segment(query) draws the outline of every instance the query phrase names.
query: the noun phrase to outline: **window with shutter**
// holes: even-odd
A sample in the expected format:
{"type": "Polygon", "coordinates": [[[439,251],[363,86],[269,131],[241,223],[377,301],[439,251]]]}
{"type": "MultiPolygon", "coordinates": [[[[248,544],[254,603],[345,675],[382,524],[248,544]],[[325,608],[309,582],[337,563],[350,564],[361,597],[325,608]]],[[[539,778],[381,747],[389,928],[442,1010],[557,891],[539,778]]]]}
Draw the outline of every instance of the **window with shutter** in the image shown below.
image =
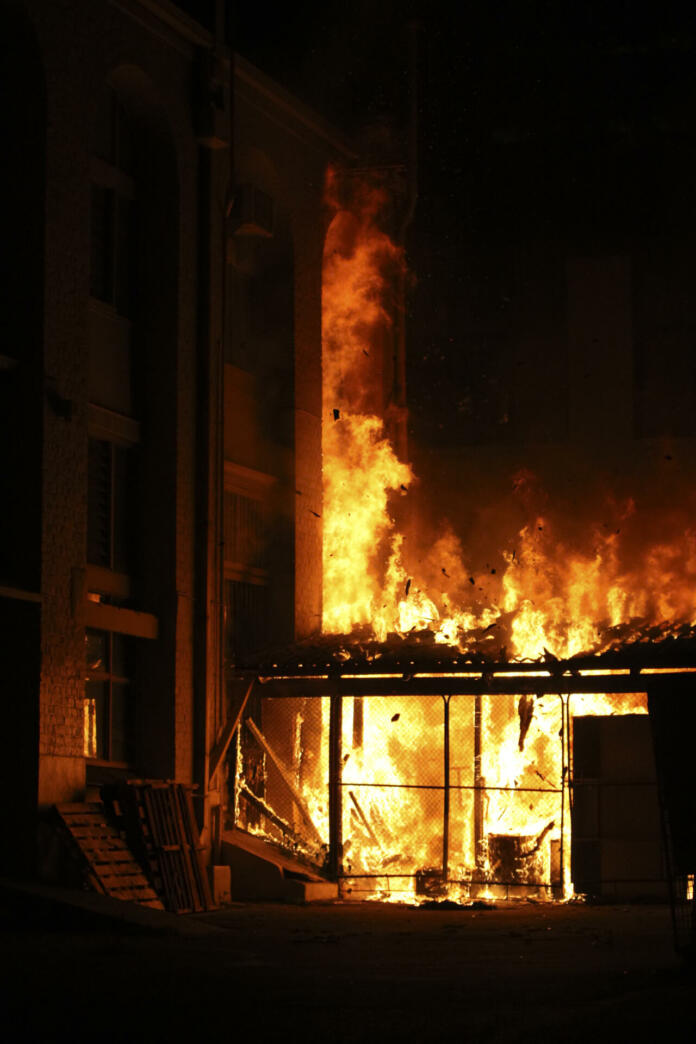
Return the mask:
{"type": "Polygon", "coordinates": [[[226,662],[233,663],[240,657],[263,648],[268,640],[269,614],[269,588],[267,583],[250,583],[237,580],[227,580],[225,595],[225,614],[226,662]]]}
{"type": "Polygon", "coordinates": [[[267,646],[271,632],[271,563],[270,559],[271,529],[270,512],[272,477],[237,466],[228,461],[225,466],[227,487],[224,494],[225,626],[225,654],[227,663],[232,664],[241,657],[267,646]]]}
{"type": "Polygon", "coordinates": [[[237,566],[242,571],[249,568],[266,571],[267,567],[267,507],[263,501],[231,491],[225,492],[224,517],[225,559],[231,568],[237,566]]]}
{"type": "Polygon", "coordinates": [[[88,510],[87,561],[92,564],[109,568],[111,564],[111,445],[105,441],[90,439],[88,461],[88,510]]]}
{"type": "Polygon", "coordinates": [[[87,560],[90,565],[95,565],[125,573],[132,572],[134,552],[132,501],[136,462],[135,457],[137,450],[104,440],[89,439],[87,560]]]}

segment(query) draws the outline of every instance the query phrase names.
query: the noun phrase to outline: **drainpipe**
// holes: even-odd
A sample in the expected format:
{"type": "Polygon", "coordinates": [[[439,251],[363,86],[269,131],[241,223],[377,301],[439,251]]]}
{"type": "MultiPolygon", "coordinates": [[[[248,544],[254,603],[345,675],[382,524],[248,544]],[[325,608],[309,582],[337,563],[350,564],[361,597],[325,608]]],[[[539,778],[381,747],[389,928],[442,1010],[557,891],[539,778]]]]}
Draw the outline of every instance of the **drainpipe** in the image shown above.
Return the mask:
{"type": "MultiPolygon", "coordinates": [[[[197,686],[201,705],[197,715],[199,725],[197,777],[202,789],[203,804],[201,828],[207,847],[212,845],[213,859],[220,844],[221,811],[211,792],[217,789],[210,775],[210,752],[223,724],[226,708],[224,685],[224,549],[223,541],[224,472],[224,352],[227,324],[226,279],[226,234],[228,199],[221,206],[214,195],[215,180],[221,164],[214,155],[229,156],[228,163],[231,169],[231,108],[227,143],[219,125],[214,121],[199,137],[199,341],[200,346],[198,411],[199,445],[198,525],[200,534],[205,536],[198,558],[200,601],[197,609],[201,631],[198,641],[198,669],[197,686]],[[220,238],[218,277],[214,275],[212,236],[217,233],[220,238]],[[219,278],[218,291],[220,297],[213,315],[211,296],[215,278],[219,278]]],[[[224,74],[215,67],[224,62],[226,13],[225,0],[216,0],[215,38],[211,66],[217,77],[224,74]]],[[[230,60],[228,84],[215,88],[228,91],[228,106],[233,92],[233,65],[230,60]]],[[[225,171],[227,184],[232,185],[232,171],[225,171]]]]}
{"type": "MultiPolygon", "coordinates": [[[[221,319],[220,336],[216,343],[215,370],[215,466],[214,470],[216,521],[216,543],[214,558],[216,589],[217,619],[215,680],[212,688],[216,697],[213,718],[215,733],[219,733],[228,713],[225,654],[225,571],[224,516],[224,420],[225,350],[228,336],[230,311],[228,297],[227,251],[228,220],[234,200],[234,103],[235,57],[233,43],[232,8],[225,0],[216,0],[215,46],[221,57],[227,49],[228,82],[227,87],[228,130],[227,167],[227,186],[224,208],[222,215],[220,270],[221,319]]],[[[206,790],[214,784],[218,795],[218,803],[210,811],[211,862],[218,864],[221,860],[223,813],[219,778],[215,780],[211,777],[206,782],[206,790]]],[[[210,730],[209,744],[215,742],[218,737],[210,730]]]]}

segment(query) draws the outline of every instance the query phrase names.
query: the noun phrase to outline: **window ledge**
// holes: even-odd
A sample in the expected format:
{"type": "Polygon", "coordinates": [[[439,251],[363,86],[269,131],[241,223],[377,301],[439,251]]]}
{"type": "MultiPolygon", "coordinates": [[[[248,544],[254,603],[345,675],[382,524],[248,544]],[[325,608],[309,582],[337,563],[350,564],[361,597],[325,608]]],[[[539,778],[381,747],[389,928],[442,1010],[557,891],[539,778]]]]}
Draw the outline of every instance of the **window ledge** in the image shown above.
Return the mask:
{"type": "Polygon", "coordinates": [[[9,586],[0,585],[0,598],[28,601],[41,604],[42,596],[40,592],[34,592],[9,586]]]}
{"type": "Polygon", "coordinates": [[[11,371],[17,369],[19,365],[18,359],[4,354],[0,354],[0,371],[11,371]]]}
{"type": "Polygon", "coordinates": [[[135,179],[115,165],[97,156],[91,156],[90,161],[90,180],[101,187],[114,190],[127,199],[136,199],[135,179]]]}
{"type": "Polygon", "coordinates": [[[88,592],[108,596],[125,601],[130,599],[132,586],[130,575],[115,571],[102,566],[88,564],[86,568],[86,583],[88,592]]]}
{"type": "Polygon", "coordinates": [[[249,566],[239,563],[229,561],[225,561],[224,566],[224,571],[225,579],[239,581],[267,587],[270,583],[270,572],[266,569],[249,566]]]}
{"type": "Polygon", "coordinates": [[[115,632],[141,638],[154,639],[158,638],[158,618],[152,614],[91,601],[86,602],[86,625],[90,628],[115,632]]]}
{"type": "Polygon", "coordinates": [[[121,769],[132,772],[133,768],[131,764],[127,762],[113,761],[88,757],[85,757],[86,766],[103,767],[117,769],[121,769]]]}
{"type": "Polygon", "coordinates": [[[243,495],[259,498],[267,494],[278,481],[277,477],[236,463],[226,458],[224,464],[224,489],[228,492],[236,492],[243,495]]]}
{"type": "Polygon", "coordinates": [[[106,441],[114,442],[127,446],[135,445],[141,441],[140,423],[131,417],[91,403],[88,406],[88,428],[90,437],[106,441]]]}

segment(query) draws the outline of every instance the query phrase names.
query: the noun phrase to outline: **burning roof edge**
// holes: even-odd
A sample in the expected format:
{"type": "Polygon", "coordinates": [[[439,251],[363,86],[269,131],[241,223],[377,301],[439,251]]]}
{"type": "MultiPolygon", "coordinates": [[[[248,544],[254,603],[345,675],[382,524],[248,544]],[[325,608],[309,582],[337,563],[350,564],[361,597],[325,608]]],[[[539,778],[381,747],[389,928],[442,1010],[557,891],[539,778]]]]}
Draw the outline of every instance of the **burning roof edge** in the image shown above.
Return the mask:
{"type": "Polygon", "coordinates": [[[458,647],[435,643],[429,632],[402,638],[393,634],[383,643],[371,638],[362,641],[354,635],[325,635],[290,646],[240,658],[230,669],[232,676],[252,672],[269,681],[284,679],[332,679],[355,683],[358,679],[389,682],[418,680],[419,686],[435,681],[438,691],[447,680],[468,679],[472,682],[491,684],[494,677],[505,681],[505,688],[523,685],[525,689],[556,687],[554,691],[588,691],[587,686],[593,691],[643,691],[650,677],[655,684],[661,677],[696,674],[696,637],[694,633],[664,636],[659,640],[636,640],[598,652],[583,653],[562,660],[547,652],[542,660],[514,660],[476,650],[464,651],[458,647]],[[611,690],[600,688],[612,678],[611,690]]]}

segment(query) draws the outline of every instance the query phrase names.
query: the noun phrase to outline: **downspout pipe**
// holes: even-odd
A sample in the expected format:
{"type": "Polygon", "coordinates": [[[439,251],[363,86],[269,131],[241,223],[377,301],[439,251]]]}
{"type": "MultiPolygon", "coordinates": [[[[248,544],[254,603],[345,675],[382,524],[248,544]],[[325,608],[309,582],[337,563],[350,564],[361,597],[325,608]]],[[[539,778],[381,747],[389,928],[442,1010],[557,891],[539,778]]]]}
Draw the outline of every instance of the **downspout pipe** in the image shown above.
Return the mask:
{"type": "MultiPolygon", "coordinates": [[[[226,720],[228,711],[227,702],[225,629],[225,573],[224,510],[225,494],[224,471],[224,446],[225,414],[224,405],[225,359],[230,317],[227,254],[228,221],[234,202],[235,184],[234,111],[235,63],[232,4],[222,0],[216,0],[216,48],[226,57],[227,75],[228,143],[225,199],[220,215],[220,299],[221,303],[220,336],[216,345],[215,372],[215,463],[214,471],[217,538],[215,552],[217,619],[215,670],[217,676],[213,687],[217,698],[212,716],[217,734],[226,720]]],[[[220,852],[222,808],[219,804],[211,822],[211,837],[213,857],[220,852]]],[[[220,782],[216,772],[207,777],[206,785],[220,791],[220,782]]],[[[210,741],[216,743],[218,737],[211,730],[210,741]]]]}
{"type": "MultiPolygon", "coordinates": [[[[216,677],[213,689],[216,695],[214,714],[215,734],[211,730],[210,740],[217,743],[219,732],[227,716],[227,689],[225,671],[225,578],[224,507],[225,497],[224,474],[224,403],[225,359],[230,310],[228,301],[227,246],[228,217],[232,206],[234,186],[234,122],[233,118],[234,96],[234,50],[232,46],[232,5],[224,0],[216,0],[215,40],[220,59],[227,58],[227,76],[228,139],[225,201],[219,216],[222,226],[220,230],[220,336],[216,344],[215,371],[215,465],[214,469],[216,520],[215,572],[217,611],[215,671],[216,677]]],[[[219,778],[214,779],[208,776],[207,786],[214,784],[219,796],[217,805],[211,817],[211,844],[213,862],[220,859],[222,832],[222,811],[219,778]]]]}
{"type": "Polygon", "coordinates": [[[206,626],[206,635],[202,643],[201,655],[206,664],[203,674],[205,707],[201,716],[204,721],[204,749],[201,770],[204,801],[202,823],[203,836],[215,852],[220,826],[220,811],[213,811],[213,791],[218,789],[217,782],[210,774],[210,756],[227,715],[225,675],[224,496],[224,367],[229,315],[227,296],[227,220],[231,206],[233,179],[233,126],[232,107],[234,87],[233,49],[228,46],[231,34],[230,6],[223,0],[216,0],[214,56],[227,71],[228,145],[227,150],[203,150],[205,161],[199,220],[205,221],[220,239],[217,276],[215,276],[210,239],[207,239],[207,255],[201,267],[201,285],[211,292],[213,285],[211,277],[219,279],[216,333],[211,337],[210,299],[200,302],[201,314],[208,315],[208,324],[203,325],[200,340],[208,346],[208,369],[203,381],[207,401],[200,420],[207,432],[205,461],[200,462],[208,477],[206,500],[210,514],[210,523],[207,529],[209,543],[202,572],[208,578],[206,626]],[[223,199],[213,197],[216,167],[215,151],[220,157],[225,156],[226,168],[222,174],[226,187],[223,199]],[[202,276],[207,267],[207,282],[202,276]]]}

